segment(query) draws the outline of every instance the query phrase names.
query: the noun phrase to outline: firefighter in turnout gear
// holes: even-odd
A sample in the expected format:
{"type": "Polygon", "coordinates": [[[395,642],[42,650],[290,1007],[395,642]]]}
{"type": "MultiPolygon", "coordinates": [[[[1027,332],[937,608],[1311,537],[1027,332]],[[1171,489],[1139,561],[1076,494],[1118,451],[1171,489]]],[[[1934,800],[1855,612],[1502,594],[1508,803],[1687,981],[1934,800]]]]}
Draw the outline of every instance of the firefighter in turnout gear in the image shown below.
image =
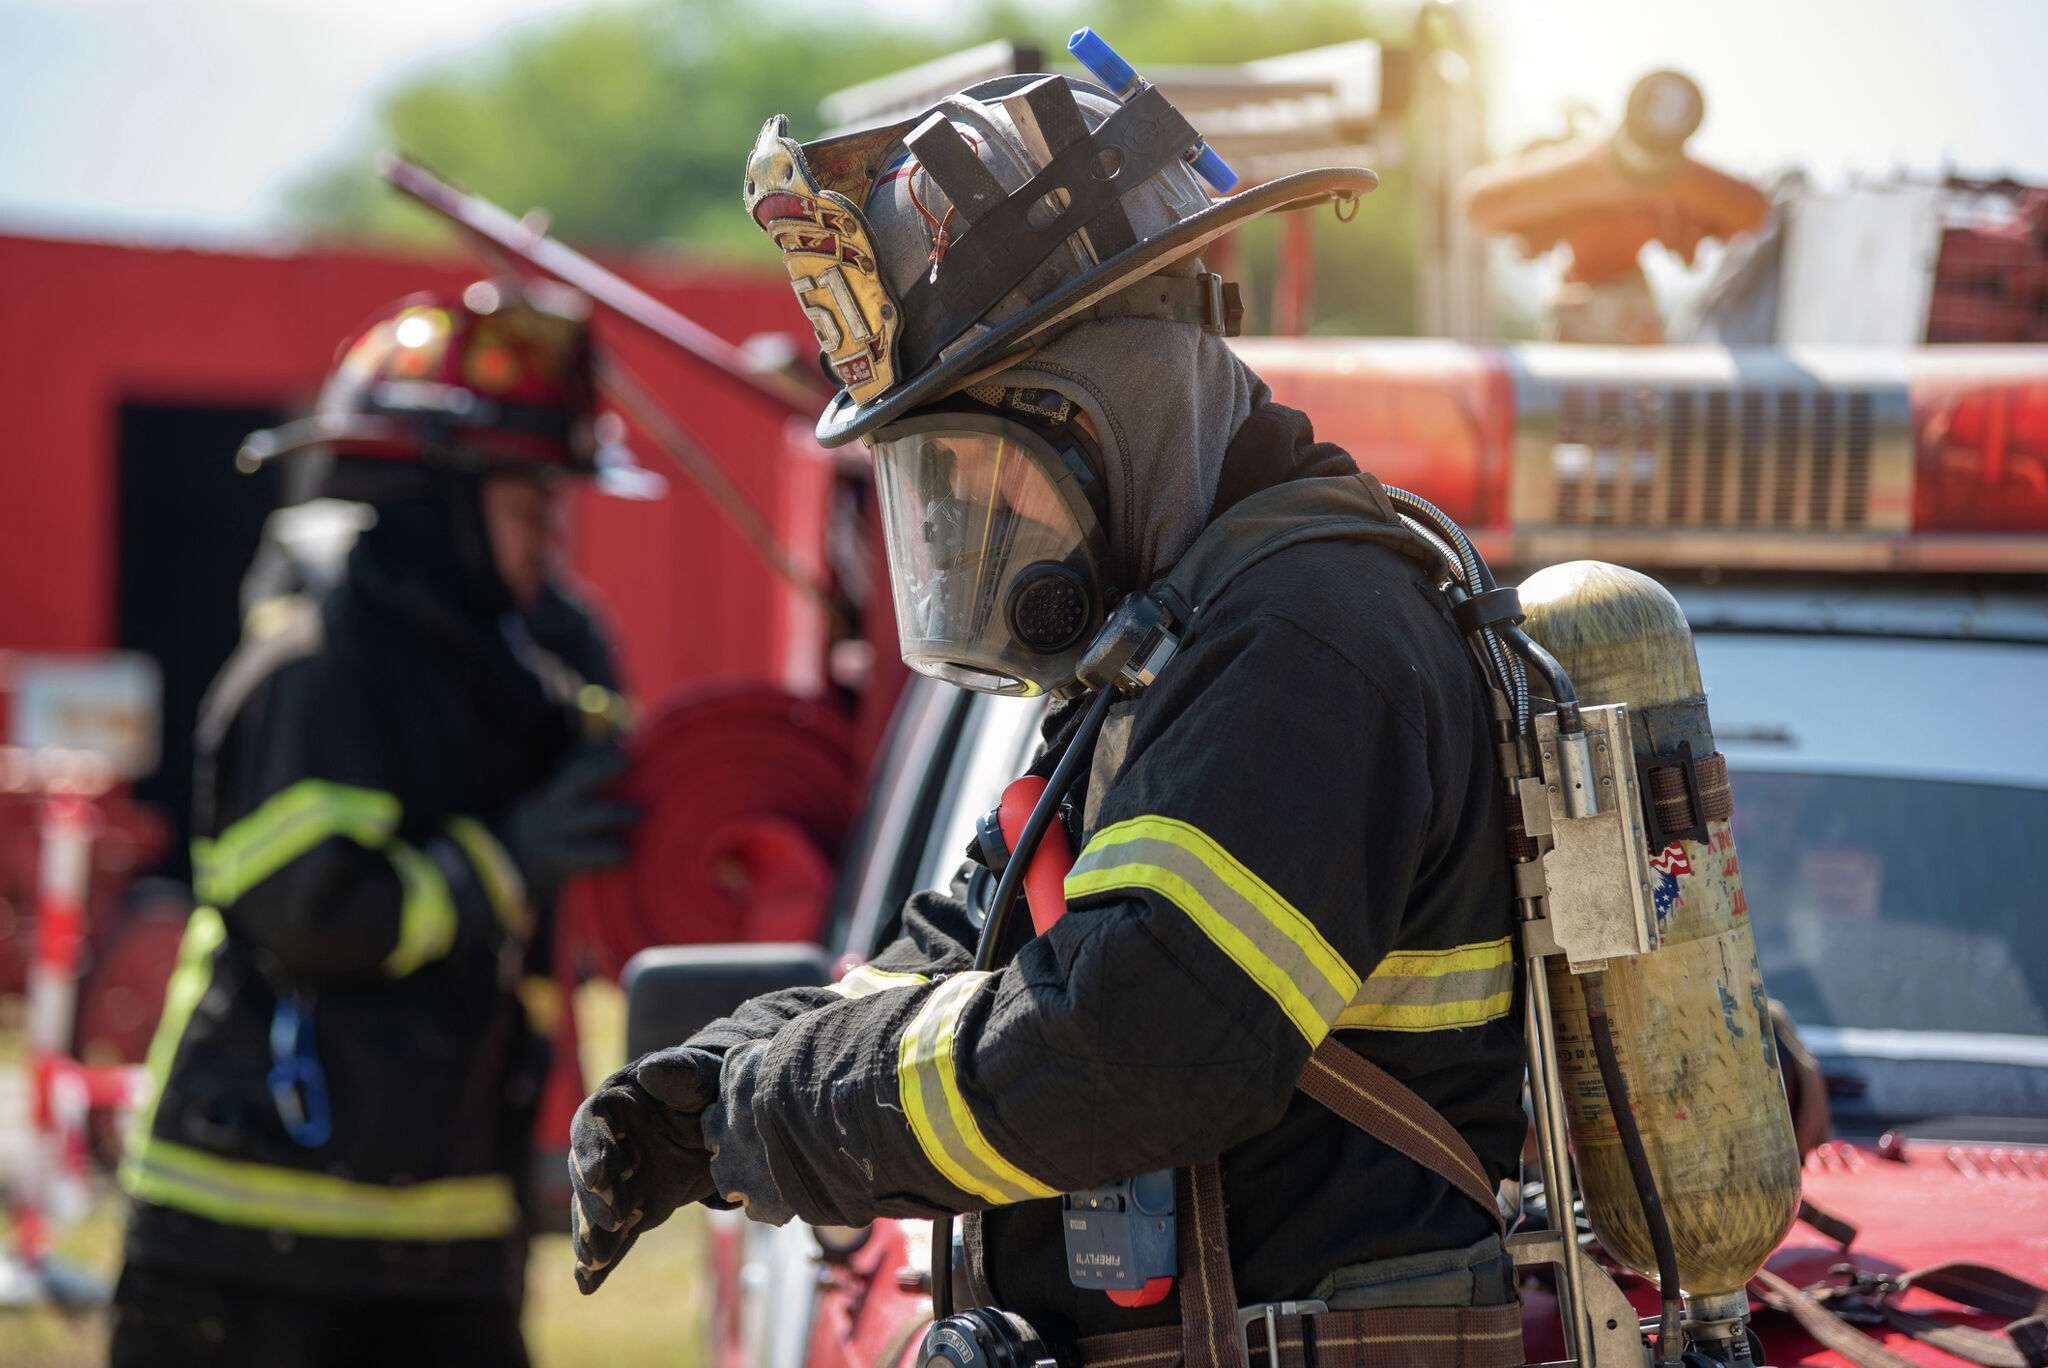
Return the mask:
{"type": "MultiPolygon", "coordinates": [[[[604,735],[617,700],[603,633],[556,583],[563,481],[585,475],[644,494],[655,478],[598,440],[587,325],[570,295],[482,281],[454,300],[415,296],[386,312],[347,346],[311,418],[250,438],[242,464],[282,458],[288,490],[371,506],[340,581],[325,592],[267,593],[248,610],[243,644],[215,681],[198,723],[194,866],[198,899],[171,984],[120,1178],[136,1201],[116,1303],[114,1364],[352,1364],[438,1351],[466,1363],[526,1363],[518,1322],[526,1236],[520,1194],[548,1048],[530,1028],[518,991],[557,885],[571,872],[619,862],[635,811],[604,796],[624,761],[604,735]]],[[[293,584],[274,562],[258,568],[268,588],[293,584]]]]}
{"type": "Polygon", "coordinates": [[[978,85],[899,125],[800,147],[771,119],[747,165],[746,206],[780,248],[842,391],[818,422],[821,442],[865,440],[874,455],[905,657],[919,670],[973,689],[1049,697],[1041,774],[1081,738],[1065,915],[1019,918],[977,967],[978,909],[939,891],[914,897],[878,954],[834,985],[775,993],[614,1075],[580,1110],[572,1143],[580,1285],[591,1291],[638,1236],[685,1201],[744,1206],[752,1219],[857,1226],[878,1217],[966,1214],[964,1334],[1023,1337],[1025,1360],[1240,1363],[1239,1307],[1269,1313],[1249,1352],[1312,1341],[1326,1368],[1398,1339],[1401,1363],[1496,1368],[1521,1363],[1518,1306],[1495,1189],[1516,1170],[1524,1133],[1521,1007],[1503,819],[1485,686],[1453,623],[1428,546],[1398,521],[1385,493],[1229,351],[1236,291],[1202,269],[1200,247],[1258,214],[1353,200],[1375,184],[1363,169],[1304,171],[1213,202],[1187,161],[1196,133],[1157,91],[1022,75],[978,85]],[[1171,1170],[1179,1275],[1112,1298],[1091,1283],[1067,1236],[1096,1218],[1084,1194],[1171,1170]],[[1149,593],[1178,646],[1132,664],[1097,741],[1084,729],[1090,646],[1149,593]]]}

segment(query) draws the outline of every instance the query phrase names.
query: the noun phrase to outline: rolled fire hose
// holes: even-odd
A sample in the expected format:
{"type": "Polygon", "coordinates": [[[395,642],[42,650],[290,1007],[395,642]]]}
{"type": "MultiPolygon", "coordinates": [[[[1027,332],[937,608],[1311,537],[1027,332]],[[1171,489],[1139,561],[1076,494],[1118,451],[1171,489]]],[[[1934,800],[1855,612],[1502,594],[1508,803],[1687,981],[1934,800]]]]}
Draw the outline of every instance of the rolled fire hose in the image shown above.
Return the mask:
{"type": "Polygon", "coordinates": [[[817,940],[823,933],[836,862],[857,805],[851,725],[842,712],[769,686],[746,685],[691,691],[675,698],[641,726],[626,744],[631,768],[615,792],[643,808],[627,865],[572,881],[558,910],[557,945],[582,973],[615,976],[634,953],[654,945],[718,942],[817,940]]]}
{"type": "Polygon", "coordinates": [[[637,952],[656,945],[734,942],[815,941],[823,937],[839,858],[857,808],[859,781],[853,725],[841,711],[768,685],[744,684],[690,689],[661,706],[627,740],[629,769],[615,792],[643,808],[626,866],[574,879],[562,892],[553,933],[553,977],[563,1009],[535,1134],[537,1143],[554,1149],[565,1145],[571,1118],[585,1094],[572,1007],[574,989],[587,978],[615,978],[637,952]]]}

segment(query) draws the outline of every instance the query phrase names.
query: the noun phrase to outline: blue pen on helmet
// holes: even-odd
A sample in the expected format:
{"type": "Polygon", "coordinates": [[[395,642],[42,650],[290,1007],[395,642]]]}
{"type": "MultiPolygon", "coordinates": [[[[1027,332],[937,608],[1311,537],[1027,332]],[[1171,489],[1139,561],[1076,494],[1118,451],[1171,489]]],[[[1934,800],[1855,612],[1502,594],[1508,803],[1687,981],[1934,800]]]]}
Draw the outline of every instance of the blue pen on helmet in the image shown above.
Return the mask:
{"type": "MultiPolygon", "coordinates": [[[[1073,33],[1068,44],[1068,52],[1110,90],[1120,102],[1127,102],[1150,86],[1105,40],[1089,28],[1084,26],[1073,33]]],[[[1200,138],[1183,155],[1183,160],[1219,193],[1227,193],[1238,184],[1238,175],[1200,138]]]]}

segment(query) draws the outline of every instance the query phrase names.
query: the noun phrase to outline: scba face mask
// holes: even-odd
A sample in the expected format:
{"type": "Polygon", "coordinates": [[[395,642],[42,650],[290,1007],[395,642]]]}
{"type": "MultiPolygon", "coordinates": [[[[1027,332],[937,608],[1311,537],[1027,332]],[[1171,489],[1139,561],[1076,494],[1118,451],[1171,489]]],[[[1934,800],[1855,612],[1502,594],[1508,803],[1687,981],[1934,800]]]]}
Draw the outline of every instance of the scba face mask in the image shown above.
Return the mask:
{"type": "Polygon", "coordinates": [[[1052,423],[1029,422],[980,405],[927,410],[877,430],[871,437],[903,657],[911,668],[970,690],[1027,697],[1061,690],[1073,683],[1078,663],[1115,592],[1105,579],[1108,556],[1099,478],[1066,401],[1042,392],[1020,392],[1011,407],[1023,409],[1042,399],[1052,423]]]}

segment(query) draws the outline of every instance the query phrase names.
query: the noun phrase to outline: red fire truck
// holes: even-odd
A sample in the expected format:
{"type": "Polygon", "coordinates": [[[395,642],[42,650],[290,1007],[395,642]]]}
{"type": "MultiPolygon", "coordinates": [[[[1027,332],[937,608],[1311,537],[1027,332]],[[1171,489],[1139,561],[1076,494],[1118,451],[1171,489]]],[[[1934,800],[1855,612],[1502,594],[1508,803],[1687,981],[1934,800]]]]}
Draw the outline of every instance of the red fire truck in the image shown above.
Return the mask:
{"type": "MultiPolygon", "coordinates": [[[[2032,722],[2048,656],[2048,352],[2038,347],[1862,350],[1696,347],[1641,349],[1284,338],[1243,341],[1245,359],[1365,467],[1443,508],[1508,573],[1582,556],[1637,566],[1667,583],[1691,619],[1730,770],[1763,971],[1812,1046],[1837,1135],[1805,1160],[1814,1221],[1795,1227],[1771,1265],[1794,1288],[1837,1278],[1841,1306],[1909,1360],[1943,1362],[1919,1316],[1962,1288],[1902,1274],[1961,1258],[2040,1282],[2048,1267],[2048,934],[2039,882],[2026,877],[2027,836],[2048,812],[2048,743],[2032,722]]],[[[814,856],[839,846],[846,813],[793,811],[805,792],[848,781],[858,747],[818,705],[705,700],[685,739],[783,709],[762,731],[827,738],[787,771],[816,778],[761,797],[754,825],[727,828],[693,865],[714,874],[702,905],[738,898],[749,914],[731,933],[753,944],[649,953],[630,977],[628,1052],[672,1043],[746,993],[825,976],[872,953],[892,911],[915,889],[950,883],[970,829],[1036,744],[1034,704],[959,693],[919,679],[905,691],[873,762],[865,814],[835,873],[814,856]],[[822,938],[793,946],[770,941],[815,922],[817,891],[830,883],[832,911],[822,938]],[[790,889],[765,887],[765,874],[795,869],[790,889]]],[[[911,1351],[929,1317],[929,1235],[922,1223],[881,1221],[866,1230],[746,1227],[723,1217],[714,1223],[721,1283],[711,1345],[721,1368],[892,1364],[911,1351]]],[[[1759,1313],[1768,1363],[1860,1362],[1852,1340],[1759,1313]]],[[[1527,1358],[1593,1363],[1591,1350],[1547,1315],[1549,1286],[1531,1261],[1527,1358]]],[[[2024,1318],[2015,1295],[1959,1319],[1973,1329],[2024,1318]]],[[[1655,1289],[1614,1268],[1641,1311],[1654,1307],[1655,1289]]],[[[789,438],[786,464],[813,457],[802,431],[789,438]]],[[[889,635],[871,620],[864,641],[886,658],[889,635]]],[[[1557,1246],[1525,1220],[1522,1249],[1557,1246]]],[[[2019,1332],[1991,1350],[2027,1356],[2019,1332]]]]}
{"type": "MultiPolygon", "coordinates": [[[[1506,571],[1588,556],[1649,570],[1673,590],[1689,617],[1734,790],[1735,823],[1764,975],[1818,1061],[1835,1137],[1806,1155],[1803,1182],[1819,1224],[1797,1224],[1768,1267],[1791,1284],[1840,1287],[1839,1309],[1907,1361],[1946,1366],[1922,1319],[1994,1331],[2024,1307],[1965,1313],[1937,1278],[1897,1290],[1905,1273],[1961,1260],[2048,1282],[2048,900],[2024,853],[2048,816],[2048,734],[2037,724],[2048,668],[2048,348],[1947,348],[1893,354],[1249,338],[1236,344],[1249,364],[1383,479],[1435,501],[1506,571]]],[[[976,821],[1035,750],[1038,704],[959,692],[919,678],[907,688],[873,774],[862,833],[842,866],[827,944],[650,951],[629,975],[628,1054],[671,1043],[745,994],[821,976],[867,955],[911,891],[951,883],[976,821]]],[[[864,1230],[760,1227],[714,1215],[720,1282],[710,1334],[719,1368],[862,1368],[904,1360],[929,1322],[929,1232],[924,1222],[883,1220],[864,1230]]],[[[1755,1326],[1768,1364],[1857,1364],[1766,1303],[1759,1288],[1755,1326]]],[[[1527,1361],[1557,1360],[1562,1346],[1545,1279],[1533,1274],[1524,1287],[1527,1361]]],[[[1637,1309],[1655,1311],[1655,1287],[1618,1272],[1637,1309]]]]}

